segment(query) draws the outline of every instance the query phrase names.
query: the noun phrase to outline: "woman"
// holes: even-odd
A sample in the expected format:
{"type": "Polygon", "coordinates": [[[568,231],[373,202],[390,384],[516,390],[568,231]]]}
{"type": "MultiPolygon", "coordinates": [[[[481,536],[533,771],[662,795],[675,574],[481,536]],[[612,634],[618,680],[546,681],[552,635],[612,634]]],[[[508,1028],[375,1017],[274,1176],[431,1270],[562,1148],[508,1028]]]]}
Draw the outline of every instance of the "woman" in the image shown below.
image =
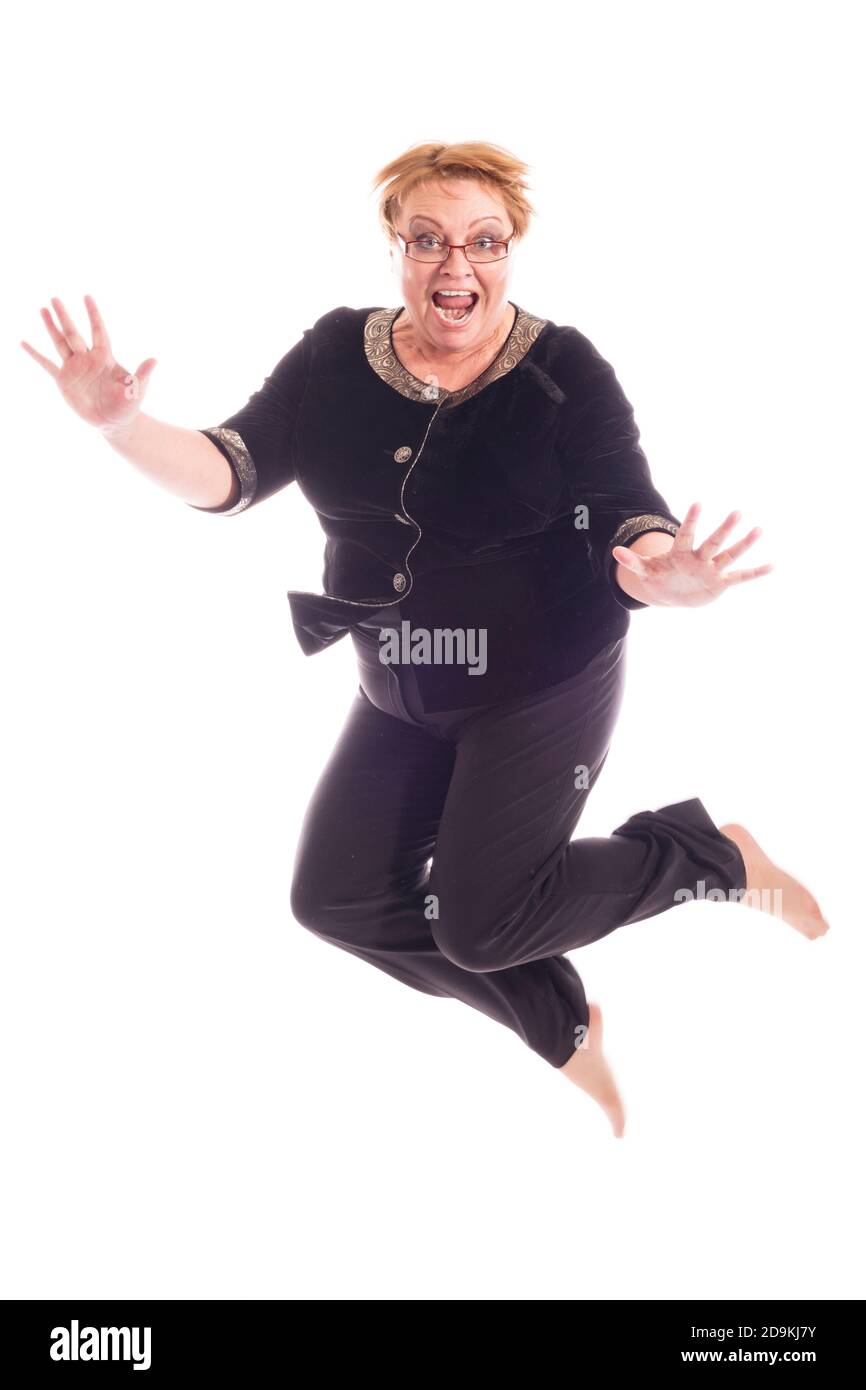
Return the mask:
{"type": "Polygon", "coordinates": [[[401,289],[401,308],[334,308],[306,330],[244,407],[218,425],[192,431],[144,416],[140,405],[156,359],[146,359],[133,377],[116,363],[95,302],[85,297],[94,343],[88,349],[59,299],[42,316],[61,359],[61,368],[22,344],[55,379],[68,403],[130,461],[197,509],[236,516],[296,480],[326,533],[323,594],[289,591],[295,633],[308,655],[351,633],[359,664],[360,686],[303,822],[292,884],[292,914],[313,932],[427,994],[459,999],[502,1023],[603,1107],[617,1136],[624,1132],[623,1106],[602,1051],[602,1020],[565,953],[703,892],[775,911],[810,939],[828,927],[807,889],[774,865],[742,825],[716,825],[698,798],[632,816],[609,837],[570,840],[588,795],[604,764],[622,697],[628,612],[656,605],[699,606],[772,568],[730,569],[760,531],[726,545],[740,513],[734,512],[696,546],[697,503],[679,521],[653,484],[632,411],[612,368],[580,331],[535,315],[508,298],[514,255],[533,214],[523,179],[527,166],[500,147],[479,143],[414,146],[379,172],[380,214],[401,289]]]}

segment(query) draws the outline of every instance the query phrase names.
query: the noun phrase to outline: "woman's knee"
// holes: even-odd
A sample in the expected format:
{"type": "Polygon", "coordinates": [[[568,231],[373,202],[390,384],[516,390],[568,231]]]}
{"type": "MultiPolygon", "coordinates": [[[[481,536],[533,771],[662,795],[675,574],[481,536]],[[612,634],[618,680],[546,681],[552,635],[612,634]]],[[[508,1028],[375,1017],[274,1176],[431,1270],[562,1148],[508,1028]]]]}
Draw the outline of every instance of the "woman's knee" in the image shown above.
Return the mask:
{"type": "Polygon", "coordinates": [[[313,931],[323,931],[333,911],[334,897],[334,884],[327,876],[301,865],[296,867],[292,877],[290,888],[290,908],[292,916],[297,923],[313,931]]]}
{"type": "Polygon", "coordinates": [[[437,947],[447,959],[464,970],[481,973],[504,969],[513,964],[513,947],[510,942],[497,938],[495,932],[464,934],[440,927],[433,934],[437,947]]]}
{"type": "Polygon", "coordinates": [[[306,928],[333,941],[357,944],[369,938],[379,927],[385,896],[371,885],[359,883],[356,873],[341,874],[337,865],[329,859],[325,862],[302,860],[295,865],[290,886],[290,910],[295,921],[306,928]]]}
{"type": "Polygon", "coordinates": [[[469,971],[482,972],[504,968],[509,964],[507,942],[502,935],[506,922],[491,904],[473,903],[447,894],[437,900],[437,915],[430,919],[431,930],[436,946],[446,958],[459,967],[469,971]]]}

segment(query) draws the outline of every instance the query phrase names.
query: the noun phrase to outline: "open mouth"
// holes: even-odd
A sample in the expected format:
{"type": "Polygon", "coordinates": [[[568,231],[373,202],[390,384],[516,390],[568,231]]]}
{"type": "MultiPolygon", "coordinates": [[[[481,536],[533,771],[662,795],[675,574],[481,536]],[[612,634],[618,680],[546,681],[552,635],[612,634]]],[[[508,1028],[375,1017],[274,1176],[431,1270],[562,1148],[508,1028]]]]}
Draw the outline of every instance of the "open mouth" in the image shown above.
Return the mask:
{"type": "Polygon", "coordinates": [[[454,323],[466,323],[472,315],[479,296],[476,292],[465,292],[458,295],[437,290],[432,297],[432,302],[438,316],[443,322],[454,323]]]}

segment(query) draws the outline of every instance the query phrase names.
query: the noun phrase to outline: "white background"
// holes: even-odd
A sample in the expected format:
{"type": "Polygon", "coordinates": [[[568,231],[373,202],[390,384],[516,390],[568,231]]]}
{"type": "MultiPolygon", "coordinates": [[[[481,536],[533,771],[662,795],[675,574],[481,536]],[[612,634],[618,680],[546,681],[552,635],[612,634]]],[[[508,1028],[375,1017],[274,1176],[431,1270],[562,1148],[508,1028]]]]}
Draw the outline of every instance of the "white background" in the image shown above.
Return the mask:
{"type": "Polygon", "coordinates": [[[412,7],[236,5],[46,6],[17,14],[6,35],[2,380],[4,384],[3,592],[2,1295],[7,1298],[863,1298],[862,769],[863,452],[862,59],[853,4],[727,3],[447,6],[417,20],[412,7]],[[320,589],[322,532],[296,487],[234,518],[204,516],[150,483],[70,411],[20,339],[54,356],[38,310],[58,294],[90,340],[82,295],[94,294],[123,366],[158,358],[144,409],[168,422],[202,428],[237,410],[306,327],[331,307],[399,304],[370,187],[375,171],[413,142],[486,138],[527,160],[537,219],[516,260],[510,296],[533,313],[582,329],[613,364],[635,410],[655,482],[677,515],[701,500],[706,533],[734,507],[765,533],[740,564],[775,563],[774,572],[701,610],[641,610],[631,620],[628,688],[612,752],[576,834],[607,834],[635,811],[699,794],[716,821],[740,820],[819,896],[832,930],[817,943],[745,907],[698,903],[621,930],[571,957],[605,1012],[607,1048],[627,1105],[626,1137],[614,1141],[602,1112],[508,1031],[461,1004],[422,995],[317,938],[291,920],[288,890],[299,821],[358,686],[351,643],[305,658],[292,633],[286,589],[320,589]]]}

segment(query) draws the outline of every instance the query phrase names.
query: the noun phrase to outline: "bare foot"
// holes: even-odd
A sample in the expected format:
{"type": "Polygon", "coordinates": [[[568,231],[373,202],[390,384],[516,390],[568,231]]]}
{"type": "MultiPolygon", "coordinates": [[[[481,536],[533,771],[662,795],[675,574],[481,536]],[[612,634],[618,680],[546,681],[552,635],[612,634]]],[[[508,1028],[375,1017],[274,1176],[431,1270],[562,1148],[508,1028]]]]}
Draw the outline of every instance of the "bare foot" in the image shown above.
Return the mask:
{"type": "Polygon", "coordinates": [[[744,904],[781,918],[810,940],[825,934],[830,928],[815,899],[803,884],[772,862],[747,829],[736,822],[718,826],[722,833],[736,843],[742,854],[746,869],[746,892],[740,900],[744,904]]]}
{"type": "Polygon", "coordinates": [[[601,1010],[597,1004],[590,1002],[589,1007],[589,1024],[586,1036],[571,1058],[558,1070],[600,1105],[609,1119],[616,1137],[622,1137],[625,1121],[623,1104],[613,1076],[602,1050],[603,1031],[601,1010]]]}

